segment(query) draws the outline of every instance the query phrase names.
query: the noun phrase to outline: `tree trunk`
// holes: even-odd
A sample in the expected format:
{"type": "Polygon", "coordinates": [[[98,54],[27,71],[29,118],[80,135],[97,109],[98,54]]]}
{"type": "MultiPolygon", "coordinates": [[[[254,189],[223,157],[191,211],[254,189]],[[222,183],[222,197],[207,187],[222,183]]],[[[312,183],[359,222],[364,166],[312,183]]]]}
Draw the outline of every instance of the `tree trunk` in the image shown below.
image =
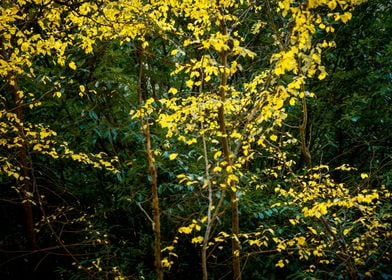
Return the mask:
{"type": "Polygon", "coordinates": [[[151,141],[151,136],[149,126],[148,124],[145,124],[144,134],[145,136],[147,155],[148,160],[149,172],[151,177],[152,193],[152,200],[153,222],[152,226],[154,235],[154,254],[156,271],[157,275],[157,279],[162,280],[163,278],[163,270],[161,262],[161,248],[160,243],[161,243],[160,220],[160,213],[158,192],[158,188],[157,171],[151,141]]]}
{"type": "MultiPolygon", "coordinates": [[[[29,174],[29,169],[31,169],[31,164],[28,157],[28,153],[26,144],[25,139],[25,134],[24,129],[21,124],[18,128],[18,141],[21,145],[18,152],[18,159],[21,170],[21,175],[23,178],[23,180],[18,180],[18,183],[21,189],[22,196],[23,202],[22,202],[24,210],[24,222],[26,230],[26,236],[29,243],[31,249],[37,249],[36,235],[34,231],[34,222],[32,205],[31,201],[33,198],[33,190],[29,174]]],[[[21,98],[19,97],[18,90],[19,92],[18,86],[14,77],[10,77],[10,81],[12,81],[10,84],[14,106],[16,108],[15,113],[20,122],[23,123],[23,107],[20,106],[22,102],[21,98]]]]}
{"type": "MultiPolygon", "coordinates": [[[[221,76],[220,86],[219,93],[221,104],[218,110],[218,121],[222,138],[221,143],[223,154],[228,166],[232,166],[231,151],[228,138],[226,126],[225,119],[224,103],[226,95],[226,90],[228,75],[226,71],[228,56],[228,51],[222,51],[220,55],[221,63],[223,70],[221,76]]],[[[232,182],[229,186],[226,187],[230,188],[231,212],[231,221],[232,225],[231,229],[232,237],[232,254],[233,280],[241,280],[240,255],[240,246],[238,237],[239,233],[238,199],[235,187],[232,182]]],[[[220,22],[220,28],[222,35],[227,35],[227,28],[224,22],[220,22]]],[[[227,178],[232,172],[227,172],[227,178]]]]}
{"type": "MultiPolygon", "coordinates": [[[[150,127],[149,121],[142,114],[141,119],[142,129],[145,139],[145,143],[148,165],[148,169],[151,180],[152,211],[153,217],[152,227],[154,236],[154,264],[156,269],[157,279],[162,280],[163,278],[163,268],[161,262],[161,249],[160,214],[158,188],[157,170],[152,145],[150,127]]],[[[143,92],[146,87],[144,82],[143,75],[144,54],[142,48],[138,48],[137,54],[139,59],[138,89],[138,94],[139,108],[144,104],[145,100],[143,92]]]]}
{"type": "Polygon", "coordinates": [[[303,117],[302,122],[299,127],[300,132],[301,148],[301,152],[305,162],[307,168],[312,168],[312,161],[311,156],[308,145],[306,134],[308,119],[308,112],[307,108],[306,97],[303,97],[302,100],[303,113],[303,117]]]}

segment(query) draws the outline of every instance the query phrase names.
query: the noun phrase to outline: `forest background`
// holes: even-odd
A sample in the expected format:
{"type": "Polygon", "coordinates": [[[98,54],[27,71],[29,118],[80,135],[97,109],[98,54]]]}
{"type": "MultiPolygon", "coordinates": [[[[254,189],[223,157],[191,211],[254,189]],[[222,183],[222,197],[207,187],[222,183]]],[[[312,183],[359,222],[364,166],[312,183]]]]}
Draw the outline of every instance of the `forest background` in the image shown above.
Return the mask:
{"type": "Polygon", "coordinates": [[[392,279],[390,263],[392,158],[391,23],[391,1],[325,0],[274,0],[252,1],[217,0],[149,1],[125,0],[109,1],[5,0],[0,3],[0,217],[0,279],[385,279],[392,279]]]}

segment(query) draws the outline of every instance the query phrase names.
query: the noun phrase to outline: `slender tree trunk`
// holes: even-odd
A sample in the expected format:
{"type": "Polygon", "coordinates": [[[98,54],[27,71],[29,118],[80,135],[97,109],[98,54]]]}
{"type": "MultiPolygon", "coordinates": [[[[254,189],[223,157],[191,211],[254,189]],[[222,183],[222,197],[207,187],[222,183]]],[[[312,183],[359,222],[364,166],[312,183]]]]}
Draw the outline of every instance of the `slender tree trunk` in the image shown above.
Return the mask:
{"type": "MultiPolygon", "coordinates": [[[[18,152],[18,158],[19,164],[21,168],[21,175],[23,176],[24,180],[18,182],[21,189],[22,194],[23,198],[24,218],[24,222],[26,230],[26,236],[32,250],[37,248],[36,235],[34,231],[34,224],[33,211],[31,202],[33,191],[32,185],[29,179],[29,168],[31,165],[28,156],[27,147],[25,141],[25,136],[24,132],[23,125],[18,126],[18,133],[19,141],[21,145],[18,152]]],[[[9,82],[9,84],[15,109],[15,114],[22,124],[23,122],[23,107],[19,106],[22,102],[22,100],[18,93],[19,90],[16,77],[12,77],[12,73],[9,73],[7,79],[9,82]]],[[[8,58],[8,54],[6,52],[3,47],[3,42],[0,36],[0,51],[3,57],[4,58],[8,58]]]]}
{"type": "Polygon", "coordinates": [[[302,99],[303,115],[302,123],[299,127],[300,133],[301,147],[301,151],[306,164],[307,169],[308,168],[312,168],[312,164],[311,155],[309,150],[308,143],[306,135],[306,132],[308,120],[308,113],[306,99],[305,95],[302,99]]]}
{"type": "MultiPolygon", "coordinates": [[[[228,51],[222,51],[220,55],[221,63],[223,70],[221,74],[221,77],[219,93],[221,104],[218,110],[218,121],[220,129],[222,136],[221,144],[223,153],[225,160],[229,166],[232,166],[232,155],[229,143],[226,126],[225,119],[224,103],[226,95],[226,90],[228,78],[228,74],[226,70],[228,62],[228,51]]],[[[233,280],[241,280],[240,253],[240,245],[238,237],[239,235],[239,223],[238,200],[236,189],[233,182],[228,186],[226,187],[230,188],[231,212],[231,221],[232,225],[231,229],[232,237],[232,254],[233,280]]],[[[224,22],[220,22],[220,30],[223,35],[227,35],[227,28],[224,22]]],[[[226,176],[229,176],[231,172],[227,172],[226,176]]]]}
{"type": "Polygon", "coordinates": [[[208,280],[207,255],[208,241],[209,241],[210,233],[212,227],[211,218],[211,213],[213,205],[212,193],[212,189],[210,181],[209,171],[208,164],[208,159],[207,146],[205,138],[205,137],[204,133],[202,136],[203,146],[205,165],[205,178],[208,190],[208,201],[207,218],[207,222],[206,229],[203,240],[201,254],[202,267],[203,275],[203,280],[208,280]]]}
{"type": "Polygon", "coordinates": [[[158,190],[157,171],[151,141],[151,136],[149,126],[147,123],[144,131],[148,162],[150,177],[151,175],[152,195],[152,202],[153,220],[153,224],[152,226],[154,234],[154,250],[155,264],[157,276],[157,279],[162,280],[163,278],[163,269],[161,263],[161,246],[160,217],[159,199],[158,194],[158,190]]]}
{"type": "MultiPolygon", "coordinates": [[[[145,139],[145,144],[147,156],[149,174],[151,178],[152,205],[153,219],[152,226],[154,237],[154,264],[156,269],[157,279],[162,280],[163,278],[163,268],[161,262],[161,248],[160,215],[157,172],[156,164],[152,146],[150,127],[148,119],[146,120],[145,116],[141,116],[142,129],[145,139]]],[[[144,54],[142,48],[139,48],[137,53],[139,60],[138,88],[138,92],[139,108],[144,104],[145,100],[143,92],[145,89],[143,74],[144,54]]]]}
{"type": "MultiPolygon", "coordinates": [[[[36,235],[34,231],[34,222],[32,205],[31,201],[33,198],[33,190],[29,174],[29,169],[31,169],[31,164],[28,157],[27,147],[25,141],[25,135],[24,130],[22,124],[18,128],[18,132],[19,142],[21,145],[18,152],[18,158],[19,164],[21,168],[21,175],[23,176],[23,180],[19,180],[19,184],[21,188],[21,192],[23,197],[24,218],[24,222],[26,230],[26,236],[29,243],[31,249],[37,249],[36,235]]],[[[10,78],[11,82],[11,88],[13,101],[15,108],[15,113],[20,122],[23,123],[23,107],[20,106],[22,101],[18,93],[19,89],[15,78],[10,78]]]]}
{"type": "Polygon", "coordinates": [[[215,208],[214,205],[213,192],[210,179],[209,170],[208,151],[206,139],[203,133],[202,137],[205,165],[205,184],[208,189],[208,200],[207,219],[207,223],[202,245],[201,253],[203,280],[208,280],[208,274],[207,255],[208,245],[212,229],[215,222],[225,199],[226,190],[227,188],[222,189],[220,198],[215,208]]]}
{"type": "MultiPolygon", "coordinates": [[[[239,220],[238,203],[238,199],[235,186],[234,186],[233,181],[228,187],[230,192],[231,208],[231,219],[232,227],[231,225],[232,241],[232,254],[233,262],[232,260],[233,272],[233,279],[237,280],[241,280],[240,255],[240,246],[238,237],[239,233],[239,220]]],[[[229,147],[227,136],[223,136],[222,139],[221,143],[225,160],[230,167],[232,165],[231,154],[229,147]]],[[[227,134],[224,118],[224,110],[223,105],[219,108],[218,114],[220,129],[222,136],[227,134]]],[[[227,176],[229,176],[231,172],[227,172],[227,176]]]]}
{"type": "Polygon", "coordinates": [[[214,224],[217,218],[221,208],[225,199],[226,193],[227,188],[223,188],[221,192],[221,196],[215,208],[214,206],[213,197],[213,193],[209,174],[208,167],[207,147],[205,137],[203,134],[203,145],[205,161],[205,166],[206,182],[208,189],[208,200],[207,221],[206,230],[204,235],[201,252],[202,267],[203,275],[203,280],[208,280],[207,252],[210,235],[214,224]]]}
{"type": "Polygon", "coordinates": [[[230,195],[231,193],[231,203],[232,225],[232,235],[233,233],[232,242],[232,246],[233,268],[233,279],[238,280],[242,279],[241,278],[240,255],[240,245],[238,237],[239,235],[239,221],[238,202],[238,198],[236,192],[237,191],[231,190],[230,195]]]}

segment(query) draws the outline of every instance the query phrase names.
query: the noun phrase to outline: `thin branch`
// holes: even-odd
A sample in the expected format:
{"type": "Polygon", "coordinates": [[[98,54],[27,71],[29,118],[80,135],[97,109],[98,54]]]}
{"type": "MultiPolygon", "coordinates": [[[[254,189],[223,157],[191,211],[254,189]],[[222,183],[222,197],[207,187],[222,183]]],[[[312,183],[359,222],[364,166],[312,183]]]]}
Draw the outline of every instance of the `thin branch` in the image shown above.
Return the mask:
{"type": "Polygon", "coordinates": [[[152,219],[142,206],[140,202],[137,202],[137,204],[138,206],[145,215],[147,218],[151,223],[154,229],[154,221],[152,219]]]}

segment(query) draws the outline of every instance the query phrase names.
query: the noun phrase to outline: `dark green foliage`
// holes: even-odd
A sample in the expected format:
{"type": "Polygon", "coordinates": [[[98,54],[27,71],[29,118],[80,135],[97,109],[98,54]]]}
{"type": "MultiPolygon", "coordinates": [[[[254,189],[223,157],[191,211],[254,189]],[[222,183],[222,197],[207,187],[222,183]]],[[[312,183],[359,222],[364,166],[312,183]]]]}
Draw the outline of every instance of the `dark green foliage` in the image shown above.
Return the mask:
{"type": "Polygon", "coordinates": [[[390,183],[391,175],[388,171],[391,165],[392,145],[392,105],[391,75],[392,67],[392,47],[390,36],[392,29],[391,8],[390,1],[370,1],[357,8],[352,19],[347,25],[341,27],[337,30],[335,40],[338,48],[330,50],[325,56],[329,75],[326,82],[315,83],[312,87],[313,91],[317,93],[317,99],[311,101],[310,114],[311,123],[310,132],[312,153],[316,162],[328,162],[336,166],[347,162],[364,171],[369,171],[385,183],[390,183]]]}

